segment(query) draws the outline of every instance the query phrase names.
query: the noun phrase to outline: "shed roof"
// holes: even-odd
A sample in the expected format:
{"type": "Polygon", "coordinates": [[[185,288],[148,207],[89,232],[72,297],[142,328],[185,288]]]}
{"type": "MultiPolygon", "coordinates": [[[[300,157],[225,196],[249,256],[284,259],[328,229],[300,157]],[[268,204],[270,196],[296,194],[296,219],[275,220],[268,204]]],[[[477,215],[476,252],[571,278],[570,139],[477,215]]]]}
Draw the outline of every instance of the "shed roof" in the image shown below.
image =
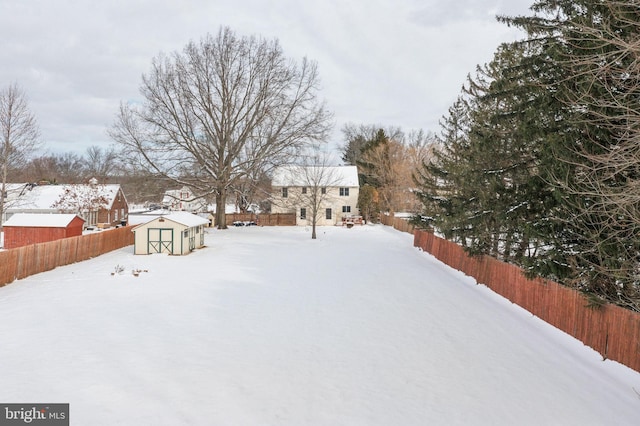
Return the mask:
{"type": "Polygon", "coordinates": [[[315,184],[325,186],[358,187],[359,185],[357,166],[330,166],[326,167],[320,166],[306,166],[290,165],[276,168],[273,174],[272,183],[273,186],[311,186],[315,184]]]}
{"type": "Polygon", "coordinates": [[[188,212],[174,212],[170,214],[157,217],[150,217],[150,220],[140,224],[134,227],[131,231],[135,231],[138,228],[143,226],[156,220],[162,219],[171,221],[184,226],[188,227],[192,227],[209,224],[209,220],[188,212]]]}
{"type": "Polygon", "coordinates": [[[81,218],[74,214],[47,214],[25,213],[18,213],[11,216],[3,225],[6,227],[41,227],[62,228],[66,227],[77,217],[84,222],[84,219],[81,218]]]}

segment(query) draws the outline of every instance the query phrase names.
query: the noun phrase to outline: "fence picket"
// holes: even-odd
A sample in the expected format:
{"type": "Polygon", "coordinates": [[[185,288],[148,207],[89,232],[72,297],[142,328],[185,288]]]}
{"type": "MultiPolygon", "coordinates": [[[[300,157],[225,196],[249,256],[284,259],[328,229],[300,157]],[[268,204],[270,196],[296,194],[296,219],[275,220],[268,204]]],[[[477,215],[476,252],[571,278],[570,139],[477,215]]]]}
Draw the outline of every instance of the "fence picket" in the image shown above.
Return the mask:
{"type": "Polygon", "coordinates": [[[102,232],[73,237],[11,249],[4,251],[0,251],[0,287],[17,280],[61,266],[89,259],[113,250],[132,245],[135,239],[130,226],[102,232]]]}
{"type": "MultiPolygon", "coordinates": [[[[520,268],[486,256],[470,256],[457,244],[440,238],[427,231],[414,230],[414,246],[428,252],[444,263],[459,270],[472,277],[478,282],[486,285],[495,292],[515,303],[557,328],[578,339],[598,352],[605,358],[619,362],[635,370],[640,372],[640,314],[617,306],[608,304],[600,307],[590,307],[585,296],[574,290],[548,280],[527,278],[520,268]]],[[[396,221],[387,221],[395,226],[396,221]]],[[[396,228],[402,230],[404,226],[396,228]]]]}

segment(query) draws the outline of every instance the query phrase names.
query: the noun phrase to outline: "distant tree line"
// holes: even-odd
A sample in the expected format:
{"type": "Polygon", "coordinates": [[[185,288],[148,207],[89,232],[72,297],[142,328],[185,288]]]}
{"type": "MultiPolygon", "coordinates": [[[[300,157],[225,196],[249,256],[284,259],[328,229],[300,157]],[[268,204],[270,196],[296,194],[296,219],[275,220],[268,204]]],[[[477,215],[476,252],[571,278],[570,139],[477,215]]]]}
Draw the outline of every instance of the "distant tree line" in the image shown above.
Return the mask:
{"type": "Polygon", "coordinates": [[[7,182],[16,183],[63,184],[71,184],[86,183],[94,177],[100,184],[113,183],[121,184],[128,199],[133,203],[160,202],[163,192],[171,187],[171,182],[150,175],[141,170],[137,170],[126,167],[115,147],[111,146],[104,148],[95,145],[88,148],[82,155],[74,152],[54,153],[31,153],[22,161],[18,163],[9,163],[7,169],[7,182]]]}
{"type": "Polygon", "coordinates": [[[413,171],[431,157],[436,139],[435,135],[419,130],[406,133],[399,127],[385,127],[378,125],[357,125],[349,122],[342,129],[345,143],[341,148],[342,160],[345,164],[358,166],[360,188],[358,206],[365,220],[377,220],[378,213],[419,212],[420,204],[415,195],[415,185],[412,179],[413,171]]]}
{"type": "Polygon", "coordinates": [[[532,16],[500,17],[499,21],[523,30],[526,35],[522,41],[500,45],[491,61],[469,77],[459,97],[443,119],[438,147],[433,158],[421,167],[415,177],[424,208],[419,223],[433,228],[463,245],[473,254],[488,254],[523,266],[530,274],[550,278],[588,293],[594,305],[605,300],[640,312],[640,2],[609,0],[538,0],[532,5],[532,16]]]}

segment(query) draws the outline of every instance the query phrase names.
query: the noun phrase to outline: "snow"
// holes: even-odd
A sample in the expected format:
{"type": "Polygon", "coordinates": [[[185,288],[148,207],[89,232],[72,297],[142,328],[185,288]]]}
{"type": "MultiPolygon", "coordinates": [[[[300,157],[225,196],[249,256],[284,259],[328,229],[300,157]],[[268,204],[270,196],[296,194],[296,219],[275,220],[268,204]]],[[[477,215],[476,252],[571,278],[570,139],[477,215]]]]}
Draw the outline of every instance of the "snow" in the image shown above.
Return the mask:
{"type": "Polygon", "coordinates": [[[318,240],[311,240],[308,227],[240,227],[224,231],[208,230],[207,247],[185,256],[134,256],[132,246],[83,262],[40,274],[0,288],[0,402],[69,402],[72,424],[111,425],[569,425],[637,425],[640,402],[640,373],[603,358],[591,349],[412,246],[412,236],[378,225],[372,226],[319,228],[318,240]]]}
{"type": "Polygon", "coordinates": [[[282,166],[275,169],[272,178],[272,186],[280,187],[293,186],[302,187],[307,186],[316,179],[320,179],[326,182],[328,186],[358,187],[359,185],[357,166],[302,166],[292,165],[290,166],[282,166]]]}
{"type": "Polygon", "coordinates": [[[139,227],[156,219],[162,218],[176,223],[188,227],[195,227],[203,225],[209,224],[209,220],[194,214],[187,212],[172,212],[172,213],[155,217],[150,216],[148,221],[140,223],[134,230],[139,227]]]}
{"type": "Polygon", "coordinates": [[[54,205],[62,200],[66,191],[81,193],[95,190],[97,195],[104,197],[111,206],[120,188],[120,184],[101,184],[93,187],[86,185],[38,185],[26,190],[12,202],[10,208],[16,210],[22,209],[39,210],[55,210],[54,205]]]}
{"type": "Polygon", "coordinates": [[[27,213],[16,213],[9,218],[4,224],[4,226],[23,227],[65,227],[70,224],[77,215],[73,214],[49,214],[27,213]]]}

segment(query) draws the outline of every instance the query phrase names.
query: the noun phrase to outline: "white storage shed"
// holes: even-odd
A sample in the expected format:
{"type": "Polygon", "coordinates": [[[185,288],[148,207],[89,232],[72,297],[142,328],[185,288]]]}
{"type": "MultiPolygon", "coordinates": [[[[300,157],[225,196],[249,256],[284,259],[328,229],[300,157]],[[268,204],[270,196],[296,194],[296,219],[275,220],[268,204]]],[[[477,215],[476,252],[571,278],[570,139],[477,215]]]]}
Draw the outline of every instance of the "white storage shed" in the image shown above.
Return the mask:
{"type": "Polygon", "coordinates": [[[204,239],[205,227],[209,224],[208,220],[199,216],[186,212],[175,212],[167,215],[154,218],[147,222],[135,226],[131,231],[135,233],[134,242],[134,254],[141,254],[166,253],[174,255],[182,255],[187,254],[196,249],[204,246],[204,239]]]}

